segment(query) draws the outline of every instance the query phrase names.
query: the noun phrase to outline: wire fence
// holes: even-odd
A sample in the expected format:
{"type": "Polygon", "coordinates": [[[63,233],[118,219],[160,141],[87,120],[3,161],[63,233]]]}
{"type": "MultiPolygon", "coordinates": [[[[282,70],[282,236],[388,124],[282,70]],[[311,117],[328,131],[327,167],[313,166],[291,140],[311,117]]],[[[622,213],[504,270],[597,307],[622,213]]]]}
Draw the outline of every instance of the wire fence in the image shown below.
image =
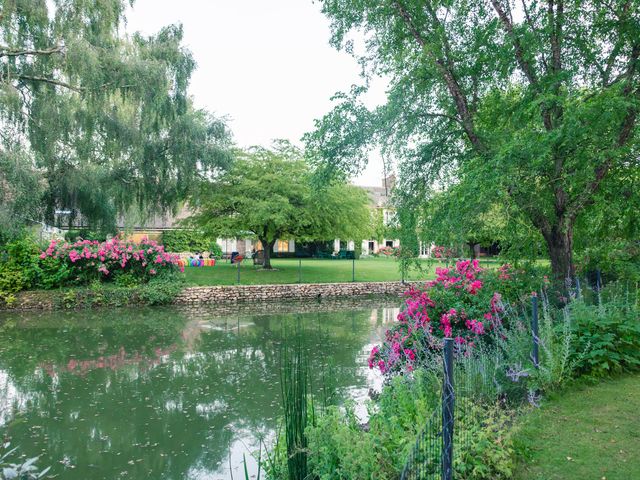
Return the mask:
{"type": "Polygon", "coordinates": [[[207,285],[211,284],[230,285],[331,283],[374,282],[395,282],[426,281],[434,277],[435,268],[445,264],[427,258],[408,268],[401,268],[401,264],[394,258],[380,257],[378,258],[346,259],[278,258],[272,259],[272,270],[266,270],[260,263],[254,263],[250,257],[240,261],[203,259],[191,259],[181,260],[188,281],[195,284],[207,285]]]}
{"type": "MultiPolygon", "coordinates": [[[[539,392],[525,389],[520,379],[530,375],[528,365],[537,372],[543,372],[550,367],[543,360],[551,363],[553,354],[541,339],[540,327],[548,328],[549,319],[546,315],[541,326],[539,301],[547,298],[532,294],[529,321],[522,327],[523,331],[520,339],[525,347],[512,365],[503,372],[504,366],[481,357],[491,353],[481,353],[477,356],[465,354],[452,338],[445,339],[441,362],[441,399],[418,436],[402,471],[401,480],[452,480],[457,466],[464,470],[465,455],[471,451],[475,440],[468,424],[477,421],[478,410],[483,403],[494,402],[520,382],[521,392],[529,403],[536,405],[539,399],[539,392]],[[523,353],[530,350],[529,358],[523,353]]],[[[594,302],[600,304],[603,281],[600,270],[595,270],[591,278],[569,280],[566,285],[569,296],[576,299],[587,293],[593,297],[594,302]]],[[[564,332],[565,341],[569,336],[564,332]]]]}
{"type": "MultiPolygon", "coordinates": [[[[490,362],[480,361],[477,357],[465,355],[460,345],[456,345],[454,339],[448,338],[444,342],[441,362],[442,368],[441,401],[432,413],[418,437],[407,459],[400,480],[452,480],[457,466],[463,465],[466,454],[473,448],[473,428],[467,428],[467,423],[474,423],[478,405],[495,400],[504,390],[490,362]]],[[[534,368],[540,368],[539,353],[540,346],[538,308],[538,296],[532,296],[530,324],[527,329],[531,347],[531,352],[529,360],[534,368]]],[[[528,375],[524,369],[519,368],[505,373],[511,382],[517,382],[520,375],[528,375]]]]}

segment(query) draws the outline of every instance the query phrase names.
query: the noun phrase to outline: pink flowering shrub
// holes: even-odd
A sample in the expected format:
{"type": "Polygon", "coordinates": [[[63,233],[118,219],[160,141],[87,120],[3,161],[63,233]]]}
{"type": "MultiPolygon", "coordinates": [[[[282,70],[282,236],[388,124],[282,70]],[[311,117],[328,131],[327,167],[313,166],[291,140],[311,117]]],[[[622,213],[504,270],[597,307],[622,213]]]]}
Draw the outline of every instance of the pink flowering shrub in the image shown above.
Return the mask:
{"type": "Polygon", "coordinates": [[[179,256],[165,252],[163,246],[152,240],[144,239],[139,243],[122,240],[116,237],[105,242],[86,240],[79,240],[74,243],[62,242],[53,240],[45,250],[41,252],[39,257],[42,264],[47,264],[50,270],[57,265],[58,269],[70,272],[67,276],[71,283],[87,283],[93,280],[108,281],[125,274],[132,276],[142,283],[164,272],[183,270],[179,265],[179,256]]]}
{"type": "Polygon", "coordinates": [[[492,272],[480,267],[477,260],[457,261],[454,268],[436,268],[437,278],[427,283],[424,289],[410,288],[405,294],[405,306],[397,318],[397,323],[386,332],[383,344],[373,347],[369,359],[369,368],[379,368],[385,375],[413,371],[416,367],[429,364],[430,358],[441,350],[443,337],[454,338],[460,353],[468,352],[481,341],[491,341],[490,333],[502,325],[505,306],[522,293],[509,287],[517,275],[509,265],[492,272]],[[512,298],[503,297],[503,291],[509,291],[512,298]]]}

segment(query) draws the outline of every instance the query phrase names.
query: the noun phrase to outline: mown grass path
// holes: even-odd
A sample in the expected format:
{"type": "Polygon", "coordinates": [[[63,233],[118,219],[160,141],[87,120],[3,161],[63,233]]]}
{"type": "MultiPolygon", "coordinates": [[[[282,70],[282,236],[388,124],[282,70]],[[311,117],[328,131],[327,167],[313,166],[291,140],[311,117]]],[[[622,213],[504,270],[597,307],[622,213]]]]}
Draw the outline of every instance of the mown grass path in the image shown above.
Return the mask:
{"type": "MultiPolygon", "coordinates": [[[[350,282],[354,279],[353,272],[354,265],[351,260],[311,259],[305,258],[299,263],[298,259],[272,259],[274,269],[270,271],[264,271],[261,267],[253,265],[251,259],[247,259],[240,264],[240,283],[249,285],[263,284],[312,283],[350,282]]],[[[217,262],[216,267],[186,267],[185,272],[185,277],[187,284],[195,286],[222,285],[232,285],[237,283],[238,266],[223,260],[217,262]]],[[[393,258],[369,258],[355,261],[355,280],[359,282],[378,281],[400,281],[402,277],[397,261],[393,258]]],[[[406,280],[424,280],[434,278],[435,267],[445,263],[431,263],[423,262],[424,269],[420,271],[414,269],[407,275],[406,280]]]]}
{"type": "Polygon", "coordinates": [[[605,380],[598,384],[576,387],[551,396],[540,409],[527,416],[522,429],[517,435],[517,444],[522,453],[521,461],[514,478],[518,480],[640,480],[640,375],[605,380]]]}

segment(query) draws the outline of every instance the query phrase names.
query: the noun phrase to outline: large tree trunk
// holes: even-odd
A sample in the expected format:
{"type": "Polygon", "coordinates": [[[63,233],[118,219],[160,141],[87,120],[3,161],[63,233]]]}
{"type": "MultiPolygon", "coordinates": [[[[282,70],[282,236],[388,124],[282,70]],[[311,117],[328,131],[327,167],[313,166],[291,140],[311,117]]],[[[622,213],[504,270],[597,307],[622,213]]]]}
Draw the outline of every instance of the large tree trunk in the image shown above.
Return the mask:
{"type": "Polygon", "coordinates": [[[572,282],[575,275],[575,269],[573,263],[572,253],[573,247],[573,226],[560,221],[558,225],[553,226],[548,233],[547,231],[544,235],[546,241],[551,263],[551,269],[554,277],[554,281],[560,286],[569,278],[572,282]]]}
{"type": "Polygon", "coordinates": [[[263,269],[272,269],[271,262],[271,254],[273,247],[275,244],[275,240],[268,242],[264,239],[259,239],[263,247],[263,269]]]}

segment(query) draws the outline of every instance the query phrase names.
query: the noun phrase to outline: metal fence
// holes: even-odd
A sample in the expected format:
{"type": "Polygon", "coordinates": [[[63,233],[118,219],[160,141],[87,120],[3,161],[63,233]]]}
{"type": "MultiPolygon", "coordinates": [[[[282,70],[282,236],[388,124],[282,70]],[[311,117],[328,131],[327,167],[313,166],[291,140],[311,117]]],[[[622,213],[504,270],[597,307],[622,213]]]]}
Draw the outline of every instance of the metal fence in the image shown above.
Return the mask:
{"type": "MultiPolygon", "coordinates": [[[[441,401],[428,420],[419,435],[408,457],[401,475],[401,480],[453,480],[456,463],[463,462],[463,457],[472,445],[473,439],[467,428],[456,429],[456,424],[470,418],[474,413],[474,406],[485,394],[488,400],[496,389],[496,379],[492,372],[483,371],[484,367],[471,359],[456,358],[454,354],[456,347],[453,339],[445,338],[442,359],[442,374],[441,401]]],[[[531,300],[531,361],[535,369],[540,367],[539,355],[540,342],[538,330],[538,296],[533,296],[531,300]]]]}

